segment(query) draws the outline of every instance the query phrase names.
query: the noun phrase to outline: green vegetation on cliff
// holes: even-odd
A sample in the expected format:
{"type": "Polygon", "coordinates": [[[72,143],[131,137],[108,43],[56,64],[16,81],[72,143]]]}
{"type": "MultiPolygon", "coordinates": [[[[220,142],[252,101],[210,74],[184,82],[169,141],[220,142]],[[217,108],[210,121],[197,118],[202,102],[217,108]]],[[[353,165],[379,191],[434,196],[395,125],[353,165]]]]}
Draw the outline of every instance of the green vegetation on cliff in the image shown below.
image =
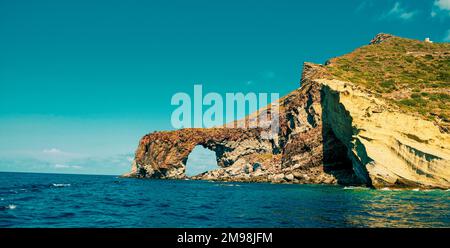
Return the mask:
{"type": "Polygon", "coordinates": [[[450,43],[432,43],[397,37],[385,34],[379,34],[369,45],[361,47],[350,53],[340,57],[331,59],[327,63],[327,68],[334,78],[359,84],[389,100],[405,110],[418,113],[437,123],[445,130],[449,131],[450,123],[450,43]]]}

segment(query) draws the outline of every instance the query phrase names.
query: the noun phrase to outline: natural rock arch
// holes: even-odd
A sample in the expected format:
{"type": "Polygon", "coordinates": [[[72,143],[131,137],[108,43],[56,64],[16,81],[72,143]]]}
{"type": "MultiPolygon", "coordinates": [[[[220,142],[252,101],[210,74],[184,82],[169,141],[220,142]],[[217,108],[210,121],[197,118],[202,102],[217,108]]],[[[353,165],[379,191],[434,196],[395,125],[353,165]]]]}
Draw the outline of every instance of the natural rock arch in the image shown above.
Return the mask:
{"type": "MultiPolygon", "coordinates": [[[[279,132],[270,140],[262,139],[261,130],[232,128],[183,129],[169,132],[158,132],[147,135],[142,138],[136,152],[131,172],[124,175],[130,177],[167,178],[183,178],[188,155],[197,144],[207,147],[216,152],[220,172],[198,179],[258,181],[327,184],[365,184],[378,188],[387,187],[450,188],[450,165],[448,124],[443,121],[430,121],[414,113],[400,109],[358,82],[343,81],[337,62],[351,60],[365,54],[363,48],[347,55],[329,60],[325,65],[304,64],[300,88],[279,100],[279,132]]],[[[400,44],[417,45],[416,41],[380,34],[370,44],[380,49],[396,47],[400,44]]],[[[243,123],[256,121],[259,111],[235,122],[243,123]]],[[[385,60],[393,57],[388,52],[385,60]]]]}
{"type": "Polygon", "coordinates": [[[136,157],[132,172],[130,174],[137,177],[166,178],[185,178],[186,163],[189,155],[196,146],[200,145],[215,152],[217,159],[217,165],[224,168],[230,166],[239,161],[248,160],[248,156],[252,156],[259,154],[271,154],[273,149],[271,141],[260,137],[261,129],[219,128],[203,129],[193,128],[167,132],[154,132],[143,137],[136,153],[136,157]]]}

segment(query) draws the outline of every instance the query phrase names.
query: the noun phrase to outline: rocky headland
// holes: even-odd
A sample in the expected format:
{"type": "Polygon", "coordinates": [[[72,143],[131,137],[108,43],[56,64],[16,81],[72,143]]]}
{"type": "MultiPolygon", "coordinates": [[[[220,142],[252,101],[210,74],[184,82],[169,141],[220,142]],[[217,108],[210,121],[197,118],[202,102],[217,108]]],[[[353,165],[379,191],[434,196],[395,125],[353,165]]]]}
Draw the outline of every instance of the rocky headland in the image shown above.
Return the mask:
{"type": "MultiPolygon", "coordinates": [[[[131,171],[124,177],[173,179],[185,179],[186,160],[196,145],[200,145],[215,152],[219,169],[206,172],[191,178],[210,180],[283,183],[361,185],[377,188],[450,188],[450,43],[431,43],[402,38],[386,34],[379,34],[369,44],[343,56],[331,59],[323,65],[305,63],[299,88],[281,99],[279,103],[279,132],[271,139],[261,138],[261,128],[194,128],[155,132],[142,137],[137,148],[131,171]]],[[[261,110],[237,122],[256,120],[261,110]]]]}

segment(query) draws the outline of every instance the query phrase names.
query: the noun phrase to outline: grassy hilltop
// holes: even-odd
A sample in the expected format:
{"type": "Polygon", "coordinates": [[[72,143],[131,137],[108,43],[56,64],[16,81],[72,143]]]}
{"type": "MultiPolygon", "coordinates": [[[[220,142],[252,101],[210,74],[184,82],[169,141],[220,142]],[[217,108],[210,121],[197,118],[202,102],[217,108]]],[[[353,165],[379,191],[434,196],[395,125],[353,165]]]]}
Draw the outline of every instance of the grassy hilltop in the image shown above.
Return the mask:
{"type": "Polygon", "coordinates": [[[351,82],[361,85],[395,104],[408,112],[418,113],[428,119],[434,121],[446,131],[450,131],[450,43],[433,43],[397,37],[385,34],[380,34],[374,39],[370,45],[364,46],[348,54],[327,61],[327,68],[334,78],[351,82]],[[382,38],[377,41],[377,37],[382,38]]]}

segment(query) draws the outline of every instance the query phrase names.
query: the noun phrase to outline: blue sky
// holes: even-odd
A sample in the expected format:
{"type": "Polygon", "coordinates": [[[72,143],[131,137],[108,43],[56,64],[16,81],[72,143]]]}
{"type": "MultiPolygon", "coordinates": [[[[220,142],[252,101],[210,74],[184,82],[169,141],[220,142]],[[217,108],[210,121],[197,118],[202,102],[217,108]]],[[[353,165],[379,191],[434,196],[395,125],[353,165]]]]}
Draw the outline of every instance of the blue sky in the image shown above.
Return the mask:
{"type": "Polygon", "coordinates": [[[154,130],[171,129],[170,116],[175,107],[170,105],[171,96],[178,92],[192,93],[194,84],[203,84],[203,92],[275,92],[284,95],[298,87],[302,62],[307,61],[322,63],[330,57],[339,56],[368,43],[375,34],[382,32],[418,39],[429,37],[436,42],[450,41],[450,0],[408,1],[404,0],[342,1],[241,1],[197,1],[70,1],[0,1],[0,171],[18,171],[111,174],[119,174],[129,170],[129,161],[141,136],[154,130]]]}

